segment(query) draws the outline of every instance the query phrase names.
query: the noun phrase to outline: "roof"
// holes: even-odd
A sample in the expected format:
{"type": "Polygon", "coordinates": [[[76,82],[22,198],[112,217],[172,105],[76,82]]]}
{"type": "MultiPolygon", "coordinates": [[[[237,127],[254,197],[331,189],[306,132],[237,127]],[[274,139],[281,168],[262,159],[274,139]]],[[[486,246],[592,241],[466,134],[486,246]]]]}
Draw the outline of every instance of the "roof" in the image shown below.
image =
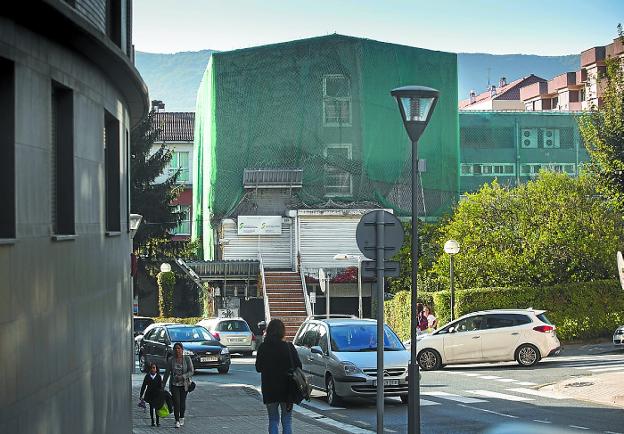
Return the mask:
{"type": "Polygon", "coordinates": [[[489,90],[477,95],[471,104],[470,99],[471,98],[459,101],[459,107],[460,109],[486,101],[496,99],[514,100],[519,99],[519,89],[522,87],[537,81],[547,81],[532,74],[531,75],[517,79],[504,86],[495,88],[495,92],[494,94],[489,90]],[[514,91],[514,95],[509,95],[514,91]],[[517,91],[517,97],[515,94],[517,91]]]}
{"type": "Polygon", "coordinates": [[[161,131],[156,142],[193,142],[194,138],[194,126],[195,112],[155,112],[153,115],[153,129],[160,129],[161,131]]]}

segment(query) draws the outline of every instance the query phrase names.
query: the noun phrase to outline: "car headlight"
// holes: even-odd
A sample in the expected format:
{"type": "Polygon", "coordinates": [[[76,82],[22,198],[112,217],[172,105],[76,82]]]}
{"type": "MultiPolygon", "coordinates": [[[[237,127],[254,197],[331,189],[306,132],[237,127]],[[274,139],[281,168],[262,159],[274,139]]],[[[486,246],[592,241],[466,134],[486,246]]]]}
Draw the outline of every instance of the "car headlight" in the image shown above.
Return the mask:
{"type": "Polygon", "coordinates": [[[229,351],[227,347],[224,347],[221,349],[221,353],[222,355],[229,354],[229,351]]]}
{"type": "Polygon", "coordinates": [[[362,370],[356,366],[356,365],[350,362],[341,362],[345,375],[350,376],[359,374],[363,374],[362,370]]]}
{"type": "Polygon", "coordinates": [[[183,350],[183,355],[188,356],[193,356],[194,354],[194,352],[189,350],[183,350]]]}

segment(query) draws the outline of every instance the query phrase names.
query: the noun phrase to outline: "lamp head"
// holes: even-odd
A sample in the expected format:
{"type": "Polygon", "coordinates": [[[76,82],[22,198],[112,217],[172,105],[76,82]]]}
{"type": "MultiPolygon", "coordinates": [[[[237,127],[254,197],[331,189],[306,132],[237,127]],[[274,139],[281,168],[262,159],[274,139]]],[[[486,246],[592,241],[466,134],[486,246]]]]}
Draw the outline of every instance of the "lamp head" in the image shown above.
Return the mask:
{"type": "Polygon", "coordinates": [[[452,255],[456,254],[460,251],[460,247],[459,243],[455,240],[452,239],[445,242],[444,246],[444,250],[446,254],[452,255]]]}
{"type": "Polygon", "coordinates": [[[414,142],[420,138],[430,119],[438,99],[439,93],[436,89],[423,86],[404,86],[392,90],[391,95],[396,98],[405,128],[411,141],[414,142]]]}

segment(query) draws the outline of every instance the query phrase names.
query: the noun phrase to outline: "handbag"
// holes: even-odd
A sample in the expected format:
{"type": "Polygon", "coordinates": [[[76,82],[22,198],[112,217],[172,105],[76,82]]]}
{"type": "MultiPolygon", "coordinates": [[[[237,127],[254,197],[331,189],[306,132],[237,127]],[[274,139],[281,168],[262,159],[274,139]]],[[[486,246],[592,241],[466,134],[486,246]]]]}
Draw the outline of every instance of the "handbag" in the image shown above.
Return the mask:
{"type": "Polygon", "coordinates": [[[190,381],[190,384],[188,386],[188,390],[187,390],[189,393],[194,391],[196,387],[196,383],[194,381],[190,381]]]}
{"type": "Polygon", "coordinates": [[[157,415],[161,418],[163,418],[167,417],[170,413],[169,409],[166,403],[164,405],[156,411],[157,415]]]}
{"type": "Polygon", "coordinates": [[[310,401],[311,388],[304,373],[300,367],[295,367],[291,351],[290,344],[288,344],[288,352],[290,360],[290,368],[288,372],[289,382],[289,388],[291,392],[291,397],[294,403],[299,404],[305,399],[306,401],[310,401]]]}

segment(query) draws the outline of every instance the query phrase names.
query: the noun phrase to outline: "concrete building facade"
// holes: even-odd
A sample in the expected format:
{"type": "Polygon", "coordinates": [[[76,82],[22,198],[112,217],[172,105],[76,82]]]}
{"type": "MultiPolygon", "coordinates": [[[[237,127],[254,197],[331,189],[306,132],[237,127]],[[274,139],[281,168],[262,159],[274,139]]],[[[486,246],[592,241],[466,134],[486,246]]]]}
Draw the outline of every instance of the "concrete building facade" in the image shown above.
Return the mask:
{"type": "Polygon", "coordinates": [[[69,1],[49,0],[37,2],[12,2],[4,7],[0,17],[0,101],[1,112],[0,147],[4,152],[0,167],[2,186],[0,216],[0,425],[0,432],[20,434],[45,433],[131,433],[132,295],[130,276],[129,185],[129,130],[148,112],[147,90],[132,62],[131,25],[131,1],[79,0],[69,1]]]}

